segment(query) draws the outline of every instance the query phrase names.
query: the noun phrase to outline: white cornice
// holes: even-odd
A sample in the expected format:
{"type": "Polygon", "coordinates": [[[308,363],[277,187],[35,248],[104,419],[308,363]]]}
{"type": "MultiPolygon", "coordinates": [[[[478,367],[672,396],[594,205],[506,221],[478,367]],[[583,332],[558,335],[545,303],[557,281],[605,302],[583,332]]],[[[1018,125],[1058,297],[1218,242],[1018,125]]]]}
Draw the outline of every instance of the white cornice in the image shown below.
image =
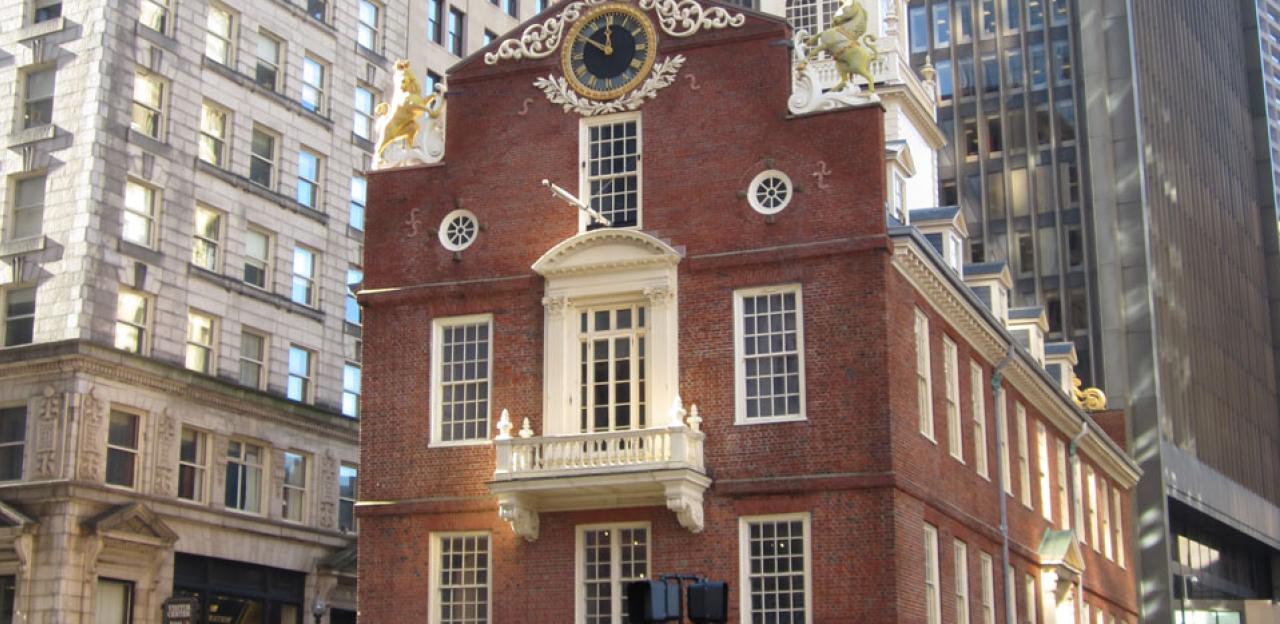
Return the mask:
{"type": "Polygon", "coordinates": [[[576,235],[562,241],[549,250],[532,265],[532,270],[545,277],[573,274],[582,274],[648,267],[674,267],[683,257],[681,253],[660,239],[638,230],[610,228],[601,228],[576,235]],[[590,250],[604,246],[612,246],[618,248],[600,258],[584,257],[590,250]]]}

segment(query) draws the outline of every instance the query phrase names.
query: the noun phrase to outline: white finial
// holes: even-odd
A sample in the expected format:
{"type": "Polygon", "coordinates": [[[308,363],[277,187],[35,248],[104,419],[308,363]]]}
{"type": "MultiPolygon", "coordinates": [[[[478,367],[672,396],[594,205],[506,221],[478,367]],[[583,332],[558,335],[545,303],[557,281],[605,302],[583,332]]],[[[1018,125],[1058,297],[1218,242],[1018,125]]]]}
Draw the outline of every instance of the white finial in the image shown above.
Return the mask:
{"type": "Polygon", "coordinates": [[[679,395],[675,395],[672,405],[669,411],[669,424],[672,426],[684,426],[684,418],[687,413],[683,406],[682,401],[679,395]]]}
{"type": "Polygon", "coordinates": [[[510,432],[513,426],[507,409],[503,409],[498,422],[497,427],[499,434],[496,438],[498,440],[507,440],[511,439],[510,432]]]}
{"type": "Polygon", "coordinates": [[[690,415],[688,419],[688,427],[694,432],[699,432],[702,420],[699,413],[699,409],[697,405],[693,404],[690,410],[690,415]]]}
{"type": "Polygon", "coordinates": [[[531,428],[530,421],[528,417],[524,417],[521,430],[519,432],[519,437],[526,439],[533,436],[533,432],[531,428]]]}

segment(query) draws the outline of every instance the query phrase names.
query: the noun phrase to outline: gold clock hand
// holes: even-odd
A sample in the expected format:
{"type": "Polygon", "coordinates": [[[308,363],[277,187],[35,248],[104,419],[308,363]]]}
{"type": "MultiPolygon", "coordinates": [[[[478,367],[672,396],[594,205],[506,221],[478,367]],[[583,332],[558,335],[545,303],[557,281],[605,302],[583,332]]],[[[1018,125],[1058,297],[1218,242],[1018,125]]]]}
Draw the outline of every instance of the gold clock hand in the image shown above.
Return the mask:
{"type": "Polygon", "coordinates": [[[606,44],[602,44],[580,33],[577,36],[577,37],[601,50],[607,55],[611,55],[612,51],[611,46],[606,46],[606,44]]]}
{"type": "Polygon", "coordinates": [[[603,49],[606,55],[612,55],[613,49],[611,43],[611,25],[606,27],[605,32],[606,37],[605,46],[603,49]]]}

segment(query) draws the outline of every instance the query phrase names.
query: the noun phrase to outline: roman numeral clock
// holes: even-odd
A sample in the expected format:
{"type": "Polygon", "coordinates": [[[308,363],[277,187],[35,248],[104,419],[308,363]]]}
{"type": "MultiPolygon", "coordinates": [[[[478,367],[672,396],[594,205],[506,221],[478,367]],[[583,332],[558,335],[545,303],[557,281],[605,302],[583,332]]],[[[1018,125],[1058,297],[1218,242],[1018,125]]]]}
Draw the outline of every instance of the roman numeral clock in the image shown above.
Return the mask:
{"type": "Polygon", "coordinates": [[[653,24],[642,11],[630,5],[622,4],[606,4],[591,9],[572,25],[566,34],[562,50],[562,68],[569,86],[580,95],[595,100],[612,100],[634,89],[647,77],[656,59],[657,35],[653,24]]]}

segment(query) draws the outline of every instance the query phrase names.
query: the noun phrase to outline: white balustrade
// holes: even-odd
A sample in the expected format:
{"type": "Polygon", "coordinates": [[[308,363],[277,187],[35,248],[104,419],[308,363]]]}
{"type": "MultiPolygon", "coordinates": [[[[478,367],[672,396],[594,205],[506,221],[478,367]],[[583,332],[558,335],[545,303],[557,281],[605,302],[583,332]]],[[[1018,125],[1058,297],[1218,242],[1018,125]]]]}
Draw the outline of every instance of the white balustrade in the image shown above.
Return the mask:
{"type": "Polygon", "coordinates": [[[673,425],[665,427],[556,436],[508,438],[499,437],[494,440],[496,459],[495,478],[518,478],[524,476],[542,476],[546,473],[579,471],[587,473],[650,467],[655,468],[686,467],[704,471],[702,447],[705,434],[683,425],[673,425]]]}
{"type": "MultiPolygon", "coordinates": [[[[878,85],[902,84],[923,102],[932,102],[935,98],[910,66],[909,57],[897,49],[897,38],[882,38],[877,43],[878,57],[871,63],[871,72],[878,85]]],[[[823,89],[829,89],[839,83],[840,77],[833,59],[823,53],[809,65],[816,73],[818,85],[823,89]]],[[[855,81],[861,83],[861,79],[855,77],[855,81]]]]}

